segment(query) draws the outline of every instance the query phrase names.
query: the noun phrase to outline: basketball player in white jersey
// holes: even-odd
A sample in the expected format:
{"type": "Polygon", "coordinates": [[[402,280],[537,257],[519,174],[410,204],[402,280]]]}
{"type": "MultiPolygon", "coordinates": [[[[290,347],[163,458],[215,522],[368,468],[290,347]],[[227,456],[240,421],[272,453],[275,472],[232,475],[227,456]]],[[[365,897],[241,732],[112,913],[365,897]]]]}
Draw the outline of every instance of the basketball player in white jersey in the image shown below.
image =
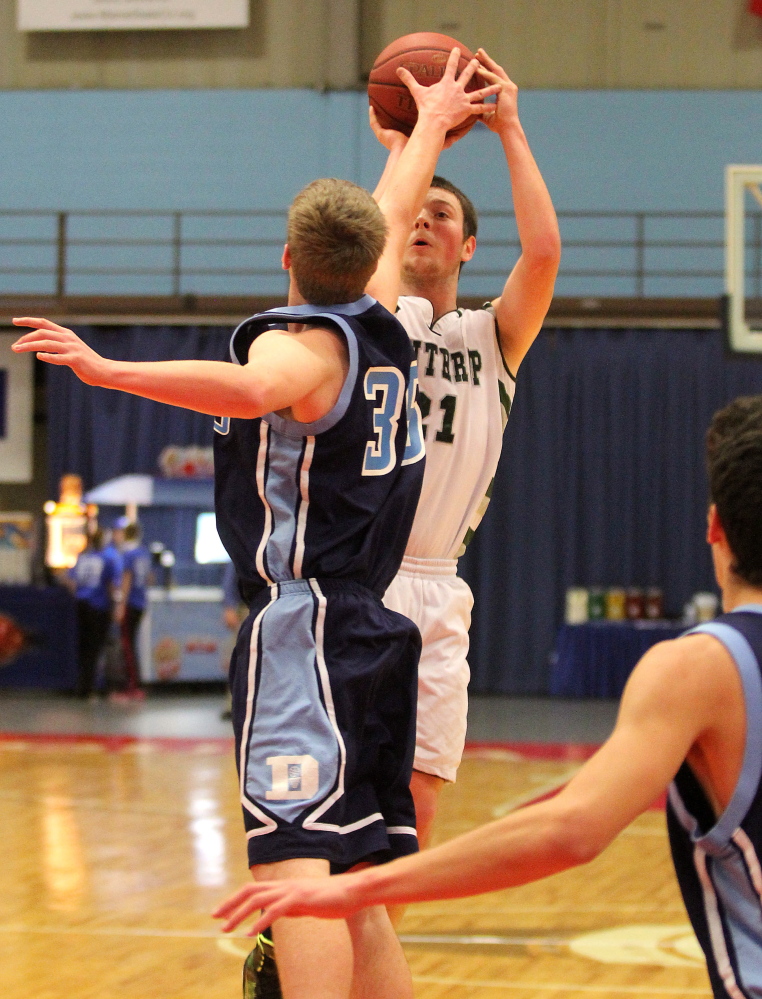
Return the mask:
{"type": "MultiPolygon", "coordinates": [[[[508,167],[521,251],[500,296],[478,310],[457,309],[458,272],[475,255],[477,218],[473,205],[454,185],[436,176],[411,234],[403,260],[401,291],[397,315],[418,353],[419,403],[424,423],[427,463],[418,510],[401,570],[384,597],[387,606],[410,617],[422,631],[423,647],[419,669],[418,732],[412,783],[420,847],[428,843],[441,787],[455,779],[465,740],[469,671],[467,659],[472,592],[456,574],[457,562],[486,510],[514,392],[516,371],[540,329],[551,301],[562,247],[552,201],[518,119],[517,86],[483,49],[477,50],[481,73],[488,83],[500,85],[494,112],[481,118],[500,139],[508,167]]],[[[381,197],[388,177],[408,140],[398,131],[381,129],[371,112],[371,124],[377,137],[391,152],[374,197],[381,197]]]]}

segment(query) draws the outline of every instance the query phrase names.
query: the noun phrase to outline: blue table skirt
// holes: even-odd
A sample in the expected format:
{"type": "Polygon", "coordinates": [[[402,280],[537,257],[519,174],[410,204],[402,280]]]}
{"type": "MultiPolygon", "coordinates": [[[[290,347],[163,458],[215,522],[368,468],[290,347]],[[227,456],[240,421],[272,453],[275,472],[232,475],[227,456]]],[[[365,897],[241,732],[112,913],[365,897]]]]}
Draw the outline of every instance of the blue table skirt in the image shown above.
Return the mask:
{"type": "Polygon", "coordinates": [[[74,689],[77,679],[78,639],[75,601],[69,592],[59,587],[40,588],[19,586],[0,586],[0,615],[9,618],[29,636],[26,648],[7,665],[0,665],[0,687],[53,689],[64,690],[74,689]]]}
{"type": "Polygon", "coordinates": [[[620,696],[631,671],[644,653],[652,646],[661,641],[678,637],[686,630],[685,626],[664,621],[639,621],[631,622],[596,621],[578,625],[563,625],[558,634],[551,673],[550,692],[554,696],[616,698],[620,696]]]}

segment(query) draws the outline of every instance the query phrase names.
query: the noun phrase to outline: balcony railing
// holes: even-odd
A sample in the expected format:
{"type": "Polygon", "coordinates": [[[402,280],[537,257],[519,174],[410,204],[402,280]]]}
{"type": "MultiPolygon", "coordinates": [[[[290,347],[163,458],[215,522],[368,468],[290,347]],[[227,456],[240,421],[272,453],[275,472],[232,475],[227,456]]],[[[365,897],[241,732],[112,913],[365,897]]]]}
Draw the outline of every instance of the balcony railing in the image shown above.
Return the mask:
{"type": "MultiPolygon", "coordinates": [[[[287,283],[279,264],[285,229],[285,210],[211,211],[90,211],[0,210],[0,295],[108,296],[113,295],[177,296],[281,295],[287,283]]],[[[559,211],[564,251],[556,290],[558,295],[657,297],[714,297],[722,293],[724,269],[724,214],[718,211],[621,212],[593,211],[559,211]]],[[[479,249],[475,260],[464,269],[461,287],[465,295],[495,294],[519,253],[519,242],[513,213],[487,210],[480,214],[479,249]]],[[[757,298],[762,297],[762,212],[754,211],[747,218],[747,293],[757,298]]]]}

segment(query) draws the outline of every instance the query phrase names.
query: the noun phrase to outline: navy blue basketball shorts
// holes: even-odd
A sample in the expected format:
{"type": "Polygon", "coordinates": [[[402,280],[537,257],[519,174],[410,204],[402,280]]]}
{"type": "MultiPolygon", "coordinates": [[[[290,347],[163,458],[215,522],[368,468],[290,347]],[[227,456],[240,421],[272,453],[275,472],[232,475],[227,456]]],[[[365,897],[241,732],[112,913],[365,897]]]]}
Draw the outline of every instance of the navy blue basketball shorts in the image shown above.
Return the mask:
{"type": "Polygon", "coordinates": [[[257,595],[240,631],[230,669],[237,764],[250,866],[297,858],[325,858],[338,873],[363,860],[381,862],[418,851],[414,807],[409,788],[415,745],[419,631],[406,617],[387,609],[372,591],[356,583],[338,580],[299,579],[275,584],[257,595]]]}

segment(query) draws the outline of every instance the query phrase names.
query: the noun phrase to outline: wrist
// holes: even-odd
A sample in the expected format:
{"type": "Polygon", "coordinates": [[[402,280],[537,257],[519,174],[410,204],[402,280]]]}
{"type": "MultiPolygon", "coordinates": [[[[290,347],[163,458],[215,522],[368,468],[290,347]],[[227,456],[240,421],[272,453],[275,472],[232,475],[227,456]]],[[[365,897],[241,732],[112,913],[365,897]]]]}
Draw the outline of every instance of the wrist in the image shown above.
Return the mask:
{"type": "Polygon", "coordinates": [[[384,864],[370,867],[352,876],[353,883],[350,889],[350,897],[352,905],[356,905],[358,909],[372,905],[384,904],[387,900],[385,891],[387,882],[386,869],[388,865],[384,864]]]}
{"type": "Polygon", "coordinates": [[[516,140],[521,141],[525,141],[525,135],[518,114],[514,114],[504,119],[499,119],[497,123],[496,131],[502,141],[506,144],[516,140]]]}

